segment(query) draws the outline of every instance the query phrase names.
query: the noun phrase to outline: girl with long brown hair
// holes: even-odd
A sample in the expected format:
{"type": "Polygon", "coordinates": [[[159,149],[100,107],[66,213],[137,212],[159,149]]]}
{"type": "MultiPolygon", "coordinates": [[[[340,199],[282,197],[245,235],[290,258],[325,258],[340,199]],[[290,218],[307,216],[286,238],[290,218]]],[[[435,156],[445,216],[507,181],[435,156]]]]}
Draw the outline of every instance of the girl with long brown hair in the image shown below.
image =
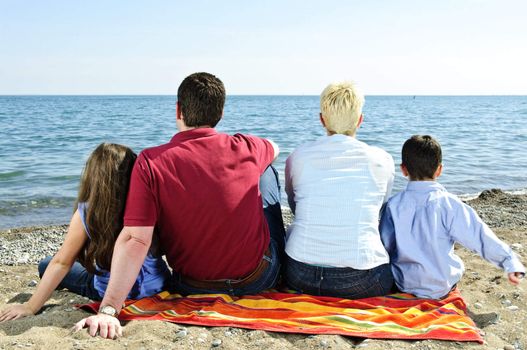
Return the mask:
{"type": "MultiPolygon", "coordinates": [[[[79,192],[73,215],[63,245],[53,258],[49,257],[43,260],[39,265],[40,282],[34,295],[24,304],[9,306],[0,313],[0,322],[35,314],[49,298],[56,288],[64,288],[94,300],[102,300],[108,283],[114,244],[123,226],[123,217],[131,173],[137,155],[130,149],[122,145],[102,143],[92,153],[88,159],[81,177],[79,192]]],[[[169,277],[169,272],[166,263],[160,258],[149,252],[128,298],[137,299],[155,294],[161,291],[169,277]]]]}

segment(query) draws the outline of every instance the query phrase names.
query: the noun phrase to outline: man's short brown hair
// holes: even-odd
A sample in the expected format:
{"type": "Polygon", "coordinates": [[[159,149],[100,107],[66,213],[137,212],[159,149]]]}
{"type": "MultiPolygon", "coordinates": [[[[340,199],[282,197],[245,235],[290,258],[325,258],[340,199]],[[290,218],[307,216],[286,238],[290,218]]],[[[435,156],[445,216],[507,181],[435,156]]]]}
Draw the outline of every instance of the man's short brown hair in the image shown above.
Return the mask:
{"type": "Polygon", "coordinates": [[[181,112],[184,117],[184,122],[186,126],[191,127],[207,126],[215,127],[222,117],[226,93],[222,81],[215,76],[211,74],[203,72],[199,72],[186,77],[180,85],[178,89],[177,99],[180,105],[181,112]]]}
{"type": "Polygon", "coordinates": [[[432,137],[428,135],[414,135],[404,143],[402,150],[402,163],[406,168],[409,174],[411,180],[418,180],[433,179],[435,173],[442,161],[442,152],[440,144],[432,137]]]}

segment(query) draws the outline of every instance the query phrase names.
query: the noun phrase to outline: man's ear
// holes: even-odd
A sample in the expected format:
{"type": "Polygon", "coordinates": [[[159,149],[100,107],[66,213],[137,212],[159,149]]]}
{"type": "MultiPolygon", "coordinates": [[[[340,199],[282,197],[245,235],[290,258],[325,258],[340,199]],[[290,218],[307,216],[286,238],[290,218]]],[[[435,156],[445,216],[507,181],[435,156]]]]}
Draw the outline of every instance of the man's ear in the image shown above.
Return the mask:
{"type": "Polygon", "coordinates": [[[179,101],[177,101],[176,106],[176,119],[178,120],[182,120],[181,106],[179,101]]]}
{"type": "Polygon", "coordinates": [[[320,119],[320,121],[324,128],[326,128],[326,124],[323,116],[322,113],[319,113],[320,119]]]}
{"type": "Polygon", "coordinates": [[[403,176],[408,177],[409,175],[408,171],[405,165],[403,164],[401,164],[400,167],[401,171],[403,175],[403,176]]]}

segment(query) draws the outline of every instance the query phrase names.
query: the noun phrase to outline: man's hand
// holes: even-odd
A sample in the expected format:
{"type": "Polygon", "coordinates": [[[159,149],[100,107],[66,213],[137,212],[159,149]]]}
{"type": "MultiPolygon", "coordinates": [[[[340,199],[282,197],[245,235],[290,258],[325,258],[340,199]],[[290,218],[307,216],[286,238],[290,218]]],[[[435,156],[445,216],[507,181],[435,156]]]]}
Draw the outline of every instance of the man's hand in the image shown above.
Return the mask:
{"type": "Polygon", "coordinates": [[[521,272],[511,272],[513,273],[508,273],[508,278],[511,284],[516,285],[518,285],[524,277],[525,274],[521,272]]]}
{"type": "Polygon", "coordinates": [[[84,319],[76,323],[72,329],[75,333],[76,332],[86,327],[90,327],[88,331],[92,337],[98,335],[103,338],[114,339],[122,336],[122,328],[118,319],[112,316],[102,314],[98,314],[84,319]]]}
{"type": "MultiPolygon", "coordinates": [[[[122,305],[135,282],[150,247],[154,228],[153,226],[147,227],[132,227],[124,226],[116,241],[114,248],[110,274],[110,278],[101,306],[112,306],[117,313],[122,309],[116,305],[122,305]]],[[[108,338],[112,339],[122,336],[122,329],[118,319],[105,312],[84,319],[76,323],[71,331],[79,331],[85,327],[89,328],[88,332],[92,336],[98,335],[103,338],[108,338]]],[[[98,311],[103,311],[104,307],[98,311]]]]}
{"type": "Polygon", "coordinates": [[[18,304],[14,305],[10,305],[0,312],[0,323],[6,321],[13,320],[32,315],[34,315],[34,313],[27,304],[18,304]]]}

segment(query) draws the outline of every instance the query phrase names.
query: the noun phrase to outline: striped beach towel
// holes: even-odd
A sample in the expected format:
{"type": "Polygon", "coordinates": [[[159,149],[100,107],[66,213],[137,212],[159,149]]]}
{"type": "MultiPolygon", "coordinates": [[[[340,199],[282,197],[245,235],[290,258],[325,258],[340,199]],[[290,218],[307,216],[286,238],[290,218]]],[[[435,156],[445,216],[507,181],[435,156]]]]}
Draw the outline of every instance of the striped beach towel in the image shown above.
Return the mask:
{"type": "MultiPolygon", "coordinates": [[[[236,297],[220,294],[192,295],[185,297],[167,292],[163,292],[151,297],[135,301],[127,301],[127,306],[120,312],[119,319],[124,321],[135,320],[159,320],[183,324],[210,326],[227,326],[279,332],[313,334],[333,334],[369,338],[400,339],[433,339],[457,341],[474,341],[483,343],[481,332],[467,314],[466,305],[457,288],[442,300],[419,299],[409,294],[399,294],[354,300],[330,297],[320,297],[303,294],[272,292],[236,297]]],[[[98,309],[99,303],[82,305],[81,308],[94,312],[98,309]]]]}

